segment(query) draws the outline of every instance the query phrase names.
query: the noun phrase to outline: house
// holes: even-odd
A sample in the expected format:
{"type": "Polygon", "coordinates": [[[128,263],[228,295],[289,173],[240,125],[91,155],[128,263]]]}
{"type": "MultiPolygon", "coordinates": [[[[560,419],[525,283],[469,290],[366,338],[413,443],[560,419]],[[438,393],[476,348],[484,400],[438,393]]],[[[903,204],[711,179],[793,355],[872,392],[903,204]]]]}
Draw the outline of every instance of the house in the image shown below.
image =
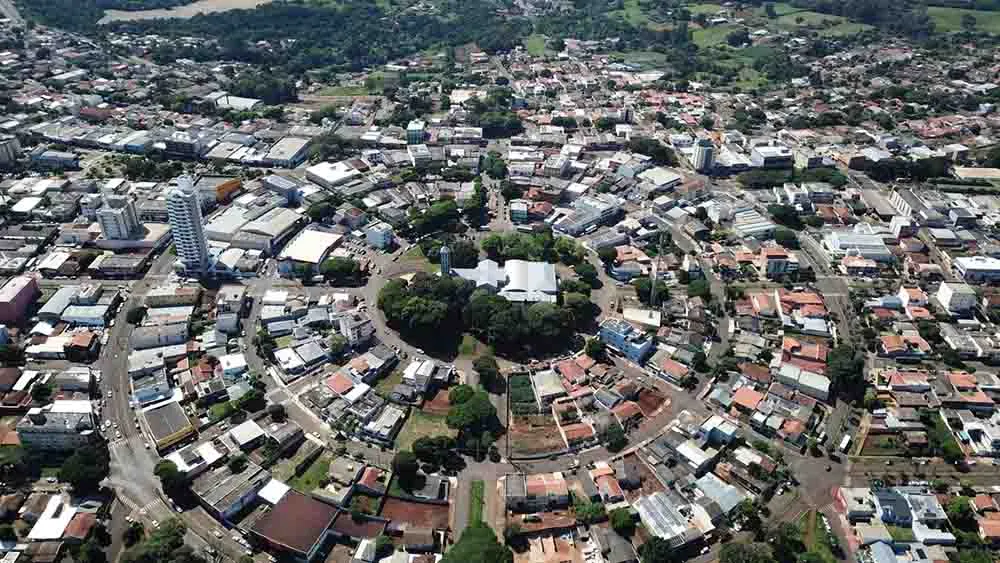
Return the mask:
{"type": "Polygon", "coordinates": [[[569,490],[566,482],[561,472],[530,475],[520,474],[507,474],[505,478],[505,493],[506,505],[508,509],[517,512],[539,512],[568,506],[570,501],[569,490]]]}
{"type": "Polygon", "coordinates": [[[289,491],[279,502],[254,523],[250,531],[257,538],[274,551],[285,553],[296,559],[303,561],[310,561],[314,559],[326,541],[334,520],[338,513],[338,508],[294,491],[289,491]]]}

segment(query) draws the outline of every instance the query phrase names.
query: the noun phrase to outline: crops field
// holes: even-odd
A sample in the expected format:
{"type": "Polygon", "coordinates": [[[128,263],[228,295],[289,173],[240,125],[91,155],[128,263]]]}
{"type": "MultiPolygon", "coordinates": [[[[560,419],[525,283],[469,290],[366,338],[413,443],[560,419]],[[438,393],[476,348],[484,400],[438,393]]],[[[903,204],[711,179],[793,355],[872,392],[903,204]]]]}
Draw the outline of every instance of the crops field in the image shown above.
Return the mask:
{"type": "Polygon", "coordinates": [[[964,16],[971,15],[976,19],[976,30],[1000,35],[1000,12],[931,6],[927,8],[928,14],[934,22],[936,31],[950,32],[962,30],[962,21],[964,16]]]}

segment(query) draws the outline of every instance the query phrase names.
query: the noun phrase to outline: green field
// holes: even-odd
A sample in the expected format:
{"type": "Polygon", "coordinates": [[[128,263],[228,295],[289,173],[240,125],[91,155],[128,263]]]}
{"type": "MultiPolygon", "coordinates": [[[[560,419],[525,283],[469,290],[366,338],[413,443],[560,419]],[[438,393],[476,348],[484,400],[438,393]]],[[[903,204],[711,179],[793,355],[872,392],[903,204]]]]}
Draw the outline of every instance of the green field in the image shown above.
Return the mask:
{"type": "Polygon", "coordinates": [[[726,38],[728,34],[739,29],[736,25],[725,25],[715,26],[694,30],[692,35],[694,43],[700,47],[705,48],[726,43],[726,38]]]}
{"type": "Polygon", "coordinates": [[[948,32],[963,30],[962,23],[963,16],[970,15],[976,19],[976,30],[993,34],[1000,34],[1000,12],[929,6],[927,10],[928,14],[934,22],[936,30],[948,32]]]}
{"type": "Polygon", "coordinates": [[[492,347],[483,343],[470,334],[467,333],[462,335],[462,341],[459,347],[459,355],[467,357],[477,357],[481,355],[492,355],[493,351],[492,347]]]}
{"type": "Polygon", "coordinates": [[[469,526],[483,521],[483,514],[485,498],[485,483],[481,480],[474,480],[471,484],[470,506],[469,515],[469,526]]]}
{"type": "Polygon", "coordinates": [[[402,382],[403,374],[403,369],[396,369],[388,375],[379,380],[375,386],[376,393],[384,397],[388,397],[394,387],[402,382]]]}
{"type": "Polygon", "coordinates": [[[696,4],[691,4],[684,6],[692,15],[703,14],[713,16],[723,9],[720,4],[710,3],[698,3],[696,4]]]}
{"type": "Polygon", "coordinates": [[[544,35],[536,34],[531,34],[524,41],[525,48],[530,55],[537,56],[543,56],[550,53],[549,49],[546,46],[546,39],[544,35]]]}
{"type": "Polygon", "coordinates": [[[332,454],[325,453],[316,458],[302,474],[292,479],[288,482],[289,486],[300,492],[307,494],[313,490],[319,487],[321,481],[328,477],[332,454]]]}
{"type": "Polygon", "coordinates": [[[396,445],[396,450],[411,450],[413,442],[421,437],[442,435],[457,436],[457,432],[447,427],[444,416],[432,415],[412,408],[409,417],[397,436],[396,445]]]}
{"type": "Polygon", "coordinates": [[[852,35],[873,29],[873,26],[865,24],[846,21],[833,26],[829,27],[823,29],[819,32],[821,36],[832,37],[836,37],[852,35]]]}
{"type": "Polygon", "coordinates": [[[610,53],[611,57],[622,62],[639,67],[644,70],[652,70],[658,68],[662,68],[667,59],[665,54],[652,51],[619,51],[610,53]]]}

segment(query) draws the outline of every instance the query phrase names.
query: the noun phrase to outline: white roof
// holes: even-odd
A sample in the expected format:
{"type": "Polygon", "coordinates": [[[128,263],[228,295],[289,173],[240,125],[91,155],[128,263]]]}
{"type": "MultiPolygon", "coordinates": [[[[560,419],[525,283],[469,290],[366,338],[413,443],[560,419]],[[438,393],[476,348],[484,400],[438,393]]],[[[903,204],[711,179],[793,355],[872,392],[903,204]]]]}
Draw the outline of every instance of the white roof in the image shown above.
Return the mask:
{"type": "Polygon", "coordinates": [[[275,358],[279,363],[282,369],[287,372],[297,369],[305,365],[304,363],[299,355],[291,348],[283,348],[275,351],[274,354],[275,358]]]}
{"type": "Polygon", "coordinates": [[[547,302],[555,302],[558,288],[554,265],[546,262],[530,262],[522,260],[507,260],[504,266],[508,281],[499,294],[510,301],[547,302]]]}
{"type": "Polygon", "coordinates": [[[251,419],[231,429],[229,433],[236,442],[241,446],[249,443],[259,438],[264,435],[264,431],[255,421],[251,419]]]}
{"type": "Polygon", "coordinates": [[[30,212],[38,206],[42,201],[42,197],[25,197],[20,200],[13,206],[9,209],[14,213],[19,213],[21,214],[30,212]]]}
{"type": "Polygon", "coordinates": [[[264,501],[272,505],[274,505],[278,503],[290,489],[289,486],[282,482],[272,478],[258,493],[258,496],[264,501]]]}
{"type": "Polygon", "coordinates": [[[360,175],[360,172],[349,165],[345,161],[335,163],[323,162],[307,168],[307,175],[313,176],[321,182],[330,186],[334,186],[347,181],[360,175]]]}
{"type": "Polygon", "coordinates": [[[243,353],[235,353],[223,356],[219,359],[224,371],[228,371],[240,369],[245,369],[247,366],[247,362],[243,353]]]}
{"type": "Polygon", "coordinates": [[[87,414],[92,412],[93,408],[91,401],[87,400],[57,400],[52,402],[49,411],[53,413],[68,413],[87,414]]]}
{"type": "Polygon", "coordinates": [[[288,299],[289,291],[275,290],[268,290],[263,297],[262,303],[265,305],[284,305],[288,299]]]}
{"type": "Polygon", "coordinates": [[[79,509],[68,504],[61,495],[54,495],[49,498],[48,503],[35,525],[29,533],[28,538],[35,541],[52,540],[60,539],[69,523],[79,509]]]}
{"type": "Polygon", "coordinates": [[[638,175],[640,179],[651,182],[657,186],[668,186],[679,182],[683,179],[679,174],[667,168],[661,167],[657,167],[646,170],[638,175]]]}
{"type": "Polygon", "coordinates": [[[310,229],[301,232],[282,252],[278,258],[283,259],[289,259],[299,262],[318,264],[325,258],[331,248],[337,245],[343,237],[339,234],[310,229]]]}

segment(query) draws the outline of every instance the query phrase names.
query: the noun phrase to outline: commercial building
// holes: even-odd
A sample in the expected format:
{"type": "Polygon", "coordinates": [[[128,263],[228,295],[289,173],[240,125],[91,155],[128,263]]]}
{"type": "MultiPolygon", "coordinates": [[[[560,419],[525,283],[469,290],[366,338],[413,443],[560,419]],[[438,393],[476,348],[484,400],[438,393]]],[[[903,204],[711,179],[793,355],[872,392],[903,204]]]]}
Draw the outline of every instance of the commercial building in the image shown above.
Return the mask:
{"type": "Polygon", "coordinates": [[[573,236],[579,236],[616,216],[620,211],[624,201],[616,196],[609,194],[599,194],[592,196],[582,196],[573,203],[573,212],[556,221],[553,226],[554,230],[573,236]]]}
{"type": "Polygon", "coordinates": [[[951,282],[942,282],[936,294],[936,300],[951,313],[967,313],[975,308],[977,300],[975,290],[967,284],[951,282]]]}
{"type": "Polygon", "coordinates": [[[424,142],[426,127],[425,121],[420,120],[411,120],[408,125],[406,130],[407,140],[407,144],[412,145],[422,144],[424,142]]]}
{"type": "Polygon", "coordinates": [[[190,177],[182,176],[177,179],[177,185],[167,192],[168,215],[178,260],[188,274],[204,274],[208,268],[208,250],[203,225],[199,194],[190,177]]]}
{"type": "Polygon", "coordinates": [[[182,406],[175,401],[171,401],[144,412],[144,417],[150,434],[158,450],[162,450],[180,442],[195,433],[195,428],[185,413],[182,406]]]}
{"type": "Polygon", "coordinates": [[[610,318],[601,323],[599,333],[600,340],[619,352],[629,360],[641,365],[653,350],[653,341],[648,335],[635,329],[632,325],[621,319],[610,318]]]}
{"type": "Polygon", "coordinates": [[[351,166],[345,161],[335,163],[325,162],[319,163],[306,169],[306,179],[329,189],[332,189],[360,177],[361,173],[356,169],[351,166]]]}
{"type": "Polygon", "coordinates": [[[134,201],[127,197],[118,195],[105,195],[104,200],[104,205],[97,211],[96,216],[104,238],[112,240],[130,240],[142,236],[143,228],[137,213],[134,201]]]}
{"type": "Polygon", "coordinates": [[[0,322],[13,325],[17,325],[27,317],[26,313],[30,305],[40,294],[36,279],[30,276],[20,276],[10,279],[0,290],[0,322]]]}
{"type": "Polygon", "coordinates": [[[838,258],[847,255],[854,255],[880,262],[890,262],[894,261],[894,256],[885,243],[882,236],[875,234],[870,234],[847,231],[831,231],[823,238],[823,244],[830,253],[838,258]]]}
{"type": "Polygon", "coordinates": [[[301,231],[283,250],[278,256],[278,259],[282,273],[292,273],[296,266],[307,266],[311,268],[315,268],[326,259],[332,249],[338,246],[343,238],[341,234],[310,228],[301,231]]]}
{"type": "Polygon", "coordinates": [[[385,249],[391,246],[394,242],[394,233],[392,228],[389,224],[382,221],[378,221],[370,224],[365,227],[365,232],[367,243],[374,248],[385,249]]]}
{"type": "Polygon", "coordinates": [[[270,473],[251,461],[248,466],[236,474],[226,465],[200,475],[191,483],[191,490],[208,512],[221,521],[228,521],[256,499],[257,492],[271,480],[270,473]]]}
{"type": "Polygon", "coordinates": [[[692,164],[695,170],[699,172],[706,172],[711,171],[714,166],[715,148],[713,142],[709,139],[702,138],[695,144],[693,153],[692,164]]]}
{"type": "Polygon", "coordinates": [[[774,145],[776,146],[757,146],[750,150],[750,160],[755,167],[770,169],[793,168],[794,164],[794,154],[788,147],[774,145]]]}
{"type": "Polygon", "coordinates": [[[710,516],[702,505],[689,503],[673,492],[656,492],[651,495],[641,497],[633,504],[642,523],[651,535],[667,541],[675,549],[701,539],[705,534],[715,529],[710,516]]]}
{"type": "Polygon", "coordinates": [[[90,400],[57,400],[44,407],[30,409],[26,415],[16,423],[16,430],[22,445],[29,450],[56,451],[70,451],[83,447],[96,439],[96,427],[93,414],[93,408],[90,400]]]}
{"type": "Polygon", "coordinates": [[[338,513],[338,508],[294,491],[288,491],[270,510],[254,523],[251,529],[252,534],[273,550],[285,553],[300,561],[310,561],[314,559],[329,536],[331,527],[338,513]]]}
{"type": "Polygon", "coordinates": [[[991,283],[1000,280],[1000,259],[987,256],[962,256],[954,258],[952,262],[955,272],[965,281],[971,283],[991,283]]]}

